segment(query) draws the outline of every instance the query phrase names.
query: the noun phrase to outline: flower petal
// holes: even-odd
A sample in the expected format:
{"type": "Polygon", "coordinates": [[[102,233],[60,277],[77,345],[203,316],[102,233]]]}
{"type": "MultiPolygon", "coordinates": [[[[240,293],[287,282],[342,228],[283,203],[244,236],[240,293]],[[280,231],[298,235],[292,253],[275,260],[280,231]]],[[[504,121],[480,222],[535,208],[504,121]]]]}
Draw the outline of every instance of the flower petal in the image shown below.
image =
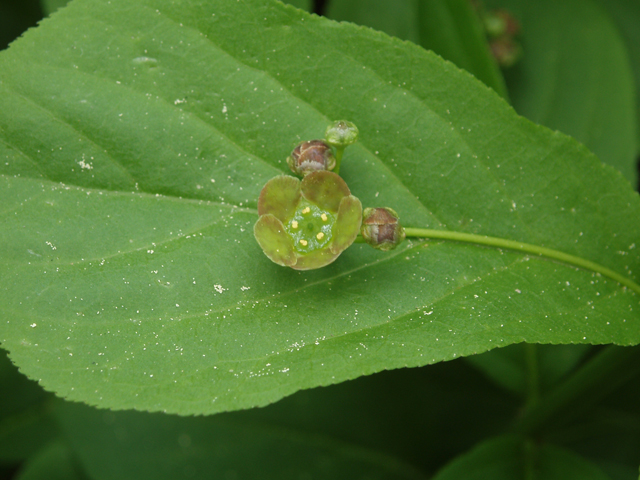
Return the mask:
{"type": "Polygon", "coordinates": [[[259,215],[271,214],[283,222],[288,221],[293,214],[300,198],[300,180],[294,177],[285,175],[280,175],[269,180],[262,189],[258,202],[258,211],[259,215]]]}
{"type": "Polygon", "coordinates": [[[309,270],[323,267],[333,262],[339,255],[339,253],[334,253],[328,248],[324,248],[311,252],[311,253],[299,255],[297,263],[290,267],[297,270],[309,270]]]}
{"type": "Polygon", "coordinates": [[[351,194],[348,186],[340,176],[332,172],[326,171],[318,171],[305,176],[301,183],[301,190],[302,194],[305,198],[319,207],[334,213],[338,211],[341,200],[351,194]]]}
{"type": "Polygon", "coordinates": [[[352,244],[357,236],[361,226],[362,218],[362,206],[360,200],[350,194],[349,196],[343,198],[340,204],[337,219],[333,229],[334,235],[333,241],[330,248],[332,252],[339,254],[352,244]]]}
{"type": "Polygon", "coordinates": [[[254,226],[254,235],[260,246],[268,258],[279,265],[293,267],[297,261],[297,257],[293,247],[293,242],[290,236],[287,234],[281,221],[272,214],[267,214],[260,217],[254,226]]]}

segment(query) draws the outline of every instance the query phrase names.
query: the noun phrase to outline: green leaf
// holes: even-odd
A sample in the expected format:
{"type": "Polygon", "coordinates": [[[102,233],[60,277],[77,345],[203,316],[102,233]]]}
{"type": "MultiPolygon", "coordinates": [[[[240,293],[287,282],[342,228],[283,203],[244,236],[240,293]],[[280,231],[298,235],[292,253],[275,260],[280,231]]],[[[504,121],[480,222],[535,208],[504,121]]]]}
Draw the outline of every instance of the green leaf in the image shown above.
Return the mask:
{"type": "Polygon", "coordinates": [[[480,440],[503,429],[518,411],[518,404],[500,393],[463,361],[442,362],[429,368],[407,369],[368,376],[328,387],[301,391],[265,408],[226,413],[205,418],[194,418],[133,412],[118,413],[97,410],[73,403],[57,405],[57,417],[84,468],[100,479],[129,475],[135,478],[163,478],[183,468],[208,472],[208,478],[221,477],[224,468],[238,472],[256,469],[258,474],[239,478],[261,478],[299,471],[308,473],[314,478],[331,478],[315,460],[321,459],[346,471],[334,471],[336,478],[342,478],[356,465],[365,473],[376,469],[394,479],[392,465],[400,466],[398,477],[404,478],[416,469],[430,475],[451,457],[467,450],[480,440]],[[463,429],[451,429],[450,419],[453,414],[463,429]],[[254,459],[265,454],[265,449],[271,454],[263,464],[254,459]],[[243,441],[227,442],[225,435],[230,431],[232,440],[242,436],[243,441]],[[301,466],[299,458],[312,460],[301,466]],[[419,397],[420,402],[406,400],[419,397]],[[274,441],[281,449],[270,446],[274,441]]]}
{"type": "Polygon", "coordinates": [[[35,26],[38,21],[42,18],[42,14],[38,0],[22,0],[20,1],[4,1],[0,2],[0,50],[4,49],[27,29],[35,26]]]}
{"type": "Polygon", "coordinates": [[[380,479],[426,479],[413,467],[386,454],[334,438],[268,421],[257,422],[246,412],[198,418],[136,412],[106,412],[82,405],[60,402],[57,409],[59,420],[87,472],[94,478],[118,480],[148,478],[160,480],[195,476],[199,478],[286,479],[314,478],[351,479],[355,478],[380,479]]]}
{"type": "Polygon", "coordinates": [[[41,0],[42,10],[47,17],[62,7],[66,6],[69,0],[41,0]]]}
{"type": "Polygon", "coordinates": [[[62,397],[105,407],[202,414],[265,405],[301,389],[338,382],[387,369],[430,364],[520,342],[640,344],[638,292],[640,225],[640,199],[616,170],[605,166],[575,140],[524,121],[493,91],[430,52],[365,28],[334,23],[276,3],[259,1],[194,3],[163,0],[76,0],[0,55],[0,252],[1,342],[22,371],[62,397]],[[625,288],[608,276],[536,255],[480,246],[466,241],[412,241],[388,254],[362,245],[351,246],[334,264],[313,272],[296,272],[276,265],[266,258],[253,237],[258,193],[269,178],[287,171],[285,159],[299,140],[317,138],[332,119],[351,119],[360,129],[360,141],[346,150],[340,174],[365,206],[386,205],[397,211],[404,226],[435,228],[444,234],[469,233],[540,245],[601,264],[627,283],[625,288]]]}
{"type": "Polygon", "coordinates": [[[77,465],[72,453],[68,447],[60,442],[53,442],[45,447],[26,463],[21,469],[16,477],[16,480],[82,480],[88,479],[77,465]]]}
{"type": "MultiPolygon", "coordinates": [[[[527,391],[527,379],[531,372],[527,370],[526,351],[527,345],[519,344],[477,355],[466,357],[466,360],[479,369],[499,385],[512,392],[524,396],[527,391]]],[[[540,390],[545,391],[551,388],[564,378],[570,371],[574,369],[590,350],[590,345],[541,345],[535,348],[537,377],[535,381],[540,384],[540,390]]]]}
{"type": "Polygon", "coordinates": [[[469,1],[459,0],[422,1],[416,0],[398,2],[393,0],[334,0],[329,3],[327,16],[335,20],[352,22],[377,29],[397,37],[411,41],[433,51],[471,73],[506,99],[507,93],[503,77],[491,55],[481,24],[469,1]]]}
{"type": "Polygon", "coordinates": [[[49,442],[58,436],[58,430],[51,416],[48,408],[52,395],[45,392],[35,383],[19,373],[16,367],[12,365],[5,352],[0,349],[0,464],[16,464],[25,460],[49,442]]]}
{"type": "Polygon", "coordinates": [[[640,155],[640,55],[640,30],[636,27],[640,21],[640,4],[635,0],[600,0],[600,5],[607,10],[615,22],[625,43],[625,45],[634,75],[637,137],[636,142],[637,153],[640,155]]]}
{"type": "MultiPolygon", "coordinates": [[[[640,462],[640,374],[637,375],[620,388],[616,390],[594,408],[588,409],[574,422],[548,435],[549,441],[562,446],[593,460],[612,478],[618,480],[624,480],[635,477],[635,473],[640,462]]],[[[583,397],[590,400],[592,394],[588,394],[583,397]]]]}
{"type": "Polygon", "coordinates": [[[533,121],[573,136],[587,146],[603,161],[619,169],[635,188],[637,184],[636,145],[637,124],[633,76],[626,48],[618,30],[605,11],[593,0],[573,0],[533,2],[522,0],[491,0],[487,5],[508,8],[522,24],[523,57],[517,65],[505,73],[509,94],[516,111],[533,121]]]}
{"type": "Polygon", "coordinates": [[[466,454],[458,458],[438,473],[432,480],[448,480],[459,479],[472,480],[476,479],[513,480],[536,478],[548,480],[605,480],[609,478],[593,463],[569,451],[550,444],[544,444],[540,448],[516,436],[505,436],[485,441],[466,454]]]}
{"type": "Polygon", "coordinates": [[[283,0],[283,2],[291,5],[297,8],[310,12],[312,11],[312,0],[283,0]]]}

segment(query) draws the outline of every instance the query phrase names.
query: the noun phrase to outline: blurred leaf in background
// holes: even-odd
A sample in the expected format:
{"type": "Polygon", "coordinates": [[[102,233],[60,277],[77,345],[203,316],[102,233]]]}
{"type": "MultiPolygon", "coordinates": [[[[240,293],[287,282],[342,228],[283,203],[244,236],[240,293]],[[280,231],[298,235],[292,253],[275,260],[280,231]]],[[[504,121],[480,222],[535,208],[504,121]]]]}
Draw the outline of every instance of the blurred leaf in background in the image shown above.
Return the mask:
{"type": "Polygon", "coordinates": [[[636,0],[600,0],[599,4],[607,10],[615,22],[624,41],[628,57],[634,74],[636,114],[637,137],[636,146],[640,156],[640,27],[640,3],[636,0]]]}
{"type": "Polygon", "coordinates": [[[582,142],[602,160],[620,170],[633,186],[637,189],[637,114],[635,84],[630,55],[620,31],[605,10],[595,0],[542,0],[535,2],[520,0],[486,0],[487,8],[503,8],[512,13],[522,25],[521,43],[524,52],[520,61],[505,73],[509,94],[516,111],[535,122],[570,135],[582,142]]]}
{"type": "Polygon", "coordinates": [[[0,350],[0,476],[4,468],[8,470],[29,458],[58,436],[58,429],[52,417],[50,408],[53,394],[46,392],[33,381],[20,374],[15,366],[11,364],[4,350],[0,350]]]}
{"type": "Polygon", "coordinates": [[[0,50],[4,49],[27,29],[36,26],[37,22],[42,18],[43,12],[39,0],[0,0],[0,50]]]}
{"type": "Polygon", "coordinates": [[[468,0],[446,0],[436,1],[414,0],[399,1],[391,0],[335,0],[328,3],[326,17],[339,21],[347,21],[371,27],[402,39],[408,40],[436,53],[471,73],[502,96],[507,97],[504,81],[496,63],[492,57],[484,33],[481,22],[468,0]]]}

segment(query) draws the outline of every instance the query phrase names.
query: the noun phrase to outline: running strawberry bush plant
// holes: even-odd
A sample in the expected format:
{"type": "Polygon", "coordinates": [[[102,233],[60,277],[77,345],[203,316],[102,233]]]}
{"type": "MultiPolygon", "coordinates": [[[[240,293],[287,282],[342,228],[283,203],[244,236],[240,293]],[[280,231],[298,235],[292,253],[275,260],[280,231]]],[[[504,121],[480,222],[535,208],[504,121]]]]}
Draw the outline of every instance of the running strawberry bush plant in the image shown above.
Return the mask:
{"type": "Polygon", "coordinates": [[[16,478],[265,478],[489,478],[636,479],[640,460],[640,199],[637,192],[638,114],[634,96],[640,75],[632,19],[640,20],[636,3],[565,0],[543,6],[508,0],[473,6],[465,0],[427,2],[328,1],[326,16],[379,28],[408,42],[353,23],[341,23],[271,0],[73,0],[0,53],[0,341],[7,354],[0,366],[0,460],[16,478]],[[329,142],[318,159],[335,173],[308,171],[299,145],[320,145],[328,124],[346,119],[359,129],[357,142],[344,149],[329,142]]]}

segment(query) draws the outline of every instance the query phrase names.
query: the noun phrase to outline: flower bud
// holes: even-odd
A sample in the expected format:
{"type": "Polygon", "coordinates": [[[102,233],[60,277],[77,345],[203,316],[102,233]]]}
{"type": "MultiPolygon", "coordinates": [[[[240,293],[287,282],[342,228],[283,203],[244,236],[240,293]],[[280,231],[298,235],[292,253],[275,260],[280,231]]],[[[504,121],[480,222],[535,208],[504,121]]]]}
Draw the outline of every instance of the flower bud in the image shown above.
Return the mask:
{"type": "Polygon", "coordinates": [[[490,42],[490,46],[491,52],[500,67],[505,68],[509,68],[519,61],[522,56],[522,48],[518,42],[508,37],[503,37],[490,42]]]}
{"type": "Polygon", "coordinates": [[[342,120],[340,121],[336,121],[328,127],[325,133],[325,139],[328,144],[338,148],[343,148],[356,142],[359,134],[358,128],[351,122],[342,120]]]}
{"type": "Polygon", "coordinates": [[[494,10],[486,13],[483,18],[485,30],[487,34],[490,38],[498,38],[503,36],[514,37],[520,33],[521,28],[519,23],[510,12],[503,10],[494,10]]]}
{"type": "Polygon", "coordinates": [[[361,233],[365,241],[370,245],[377,249],[384,251],[388,251],[397,247],[405,238],[405,232],[398,220],[398,215],[393,209],[385,207],[386,208],[366,208],[363,213],[363,219],[361,229],[361,233]]]}
{"type": "Polygon", "coordinates": [[[287,159],[287,163],[292,171],[299,175],[305,176],[316,171],[332,170],[335,166],[336,162],[331,148],[328,144],[321,140],[312,140],[303,142],[297,145],[291,154],[287,159]]]}

